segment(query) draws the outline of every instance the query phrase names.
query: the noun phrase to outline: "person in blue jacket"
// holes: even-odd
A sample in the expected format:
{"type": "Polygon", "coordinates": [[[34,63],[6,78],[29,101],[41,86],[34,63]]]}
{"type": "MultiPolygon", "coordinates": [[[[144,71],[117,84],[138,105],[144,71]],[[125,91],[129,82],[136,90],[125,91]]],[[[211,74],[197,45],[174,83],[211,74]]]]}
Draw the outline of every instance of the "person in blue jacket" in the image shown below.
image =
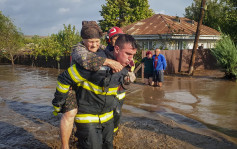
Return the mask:
{"type": "Polygon", "coordinates": [[[160,49],[157,48],[155,51],[155,53],[152,57],[153,63],[153,76],[154,86],[157,86],[162,87],[162,83],[164,80],[164,70],[166,69],[166,65],[167,66],[165,57],[161,54],[160,53],[160,49]]]}

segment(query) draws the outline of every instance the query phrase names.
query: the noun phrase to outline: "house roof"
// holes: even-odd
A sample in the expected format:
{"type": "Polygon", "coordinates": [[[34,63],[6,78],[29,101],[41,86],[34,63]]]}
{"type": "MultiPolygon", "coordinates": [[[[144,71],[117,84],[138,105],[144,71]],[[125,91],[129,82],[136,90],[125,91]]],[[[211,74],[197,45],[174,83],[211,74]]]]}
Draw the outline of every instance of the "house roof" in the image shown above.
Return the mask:
{"type": "MultiPolygon", "coordinates": [[[[197,26],[198,23],[194,21],[187,18],[182,17],[170,16],[162,14],[156,14],[151,17],[148,18],[123,27],[122,30],[126,33],[132,35],[153,35],[172,34],[178,34],[195,35],[197,26]]],[[[220,35],[220,33],[216,30],[204,25],[202,25],[200,35],[220,35]]]]}

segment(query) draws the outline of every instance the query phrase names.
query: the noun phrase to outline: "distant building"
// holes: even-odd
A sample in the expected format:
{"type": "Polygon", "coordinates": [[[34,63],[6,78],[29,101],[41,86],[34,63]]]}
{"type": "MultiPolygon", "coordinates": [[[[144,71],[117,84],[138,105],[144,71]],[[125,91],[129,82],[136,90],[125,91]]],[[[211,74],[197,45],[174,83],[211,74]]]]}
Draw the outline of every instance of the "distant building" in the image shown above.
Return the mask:
{"type": "MultiPolygon", "coordinates": [[[[158,48],[171,50],[184,49],[193,49],[193,47],[196,31],[197,25],[198,23],[193,20],[188,19],[183,17],[171,16],[160,14],[156,14],[151,17],[134,23],[126,26],[122,28],[124,32],[130,34],[135,38],[142,49],[153,49],[158,48]]],[[[217,40],[220,39],[220,33],[214,29],[211,28],[204,25],[202,25],[199,40],[198,46],[203,45],[203,48],[213,48],[217,40]]]]}

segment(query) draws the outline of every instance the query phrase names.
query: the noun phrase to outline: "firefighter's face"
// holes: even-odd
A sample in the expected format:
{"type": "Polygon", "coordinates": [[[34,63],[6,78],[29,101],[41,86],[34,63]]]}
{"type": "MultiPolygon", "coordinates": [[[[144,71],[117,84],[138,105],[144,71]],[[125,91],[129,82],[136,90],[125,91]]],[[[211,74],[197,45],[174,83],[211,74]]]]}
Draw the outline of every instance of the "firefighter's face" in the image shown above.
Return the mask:
{"type": "Polygon", "coordinates": [[[98,48],[99,50],[100,43],[100,39],[98,38],[94,38],[90,39],[83,39],[83,42],[85,46],[89,51],[93,52],[97,52],[98,48]]]}
{"type": "Polygon", "coordinates": [[[134,48],[130,45],[132,44],[127,43],[121,48],[120,48],[116,45],[114,48],[115,56],[117,61],[120,62],[121,65],[123,66],[127,66],[130,62],[131,61],[133,60],[133,57],[136,53],[137,49],[132,49],[134,48]]]}

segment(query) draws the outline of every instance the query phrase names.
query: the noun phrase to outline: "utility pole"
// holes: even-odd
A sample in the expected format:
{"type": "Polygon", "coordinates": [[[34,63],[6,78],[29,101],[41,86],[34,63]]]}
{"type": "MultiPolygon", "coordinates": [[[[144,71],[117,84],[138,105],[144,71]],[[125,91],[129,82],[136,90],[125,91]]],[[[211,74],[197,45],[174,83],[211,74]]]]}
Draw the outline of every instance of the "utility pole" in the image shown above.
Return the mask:
{"type": "Polygon", "coordinates": [[[199,19],[196,32],[194,44],[193,48],[192,53],[191,59],[189,67],[189,73],[187,74],[192,75],[193,75],[195,61],[196,53],[198,45],[198,42],[200,34],[201,27],[203,20],[204,14],[204,10],[206,2],[206,0],[202,0],[201,5],[199,19]]]}

